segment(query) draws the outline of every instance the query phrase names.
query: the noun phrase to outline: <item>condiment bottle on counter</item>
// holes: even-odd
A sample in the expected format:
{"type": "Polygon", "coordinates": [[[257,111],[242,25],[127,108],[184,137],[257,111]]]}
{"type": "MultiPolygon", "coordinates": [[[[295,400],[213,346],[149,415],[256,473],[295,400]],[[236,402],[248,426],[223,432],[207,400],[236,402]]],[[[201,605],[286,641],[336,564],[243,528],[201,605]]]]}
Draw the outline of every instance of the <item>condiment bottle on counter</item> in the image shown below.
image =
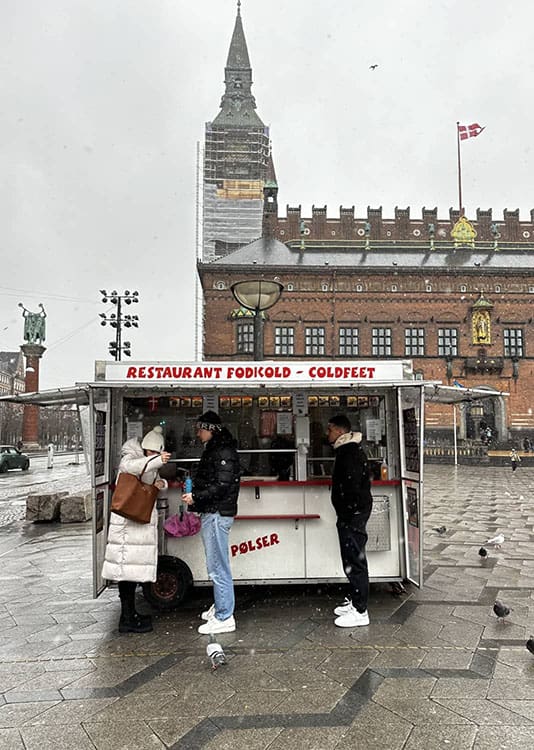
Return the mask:
{"type": "Polygon", "coordinates": [[[383,481],[388,480],[388,467],[386,462],[384,458],[383,457],[382,462],[380,468],[380,479],[383,481]]]}

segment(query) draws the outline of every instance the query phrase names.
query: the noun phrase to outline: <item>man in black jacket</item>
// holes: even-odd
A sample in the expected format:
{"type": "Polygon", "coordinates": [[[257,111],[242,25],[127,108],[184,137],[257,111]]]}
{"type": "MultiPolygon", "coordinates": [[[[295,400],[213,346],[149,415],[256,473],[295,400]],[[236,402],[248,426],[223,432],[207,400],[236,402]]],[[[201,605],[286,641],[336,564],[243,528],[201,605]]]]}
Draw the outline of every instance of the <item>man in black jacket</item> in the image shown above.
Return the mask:
{"type": "Polygon", "coordinates": [[[361,445],[362,435],[358,432],[352,432],[349,419],[344,415],[336,415],[329,420],[327,431],[328,440],[335,450],[335,459],[332,477],[331,500],[337,515],[337,529],[343,566],[351,587],[352,596],[334,610],[336,616],[335,625],[342,627],[364,626],[370,624],[367,610],[369,586],[368,568],[365,553],[367,538],[366,525],[372,510],[369,469],[367,457],[361,445]]]}
{"type": "Polygon", "coordinates": [[[212,411],[207,411],[198,418],[196,427],[197,435],[205,447],[194,476],[192,493],[184,494],[183,499],[189,506],[191,510],[200,514],[202,526],[201,533],[205,551],[208,576],[213,583],[214,593],[214,604],[200,616],[207,621],[198,628],[198,633],[205,634],[231,632],[235,631],[234,607],[235,601],[232,574],[230,564],[228,538],[237,510],[237,501],[240,484],[240,467],[235,441],[228,430],[222,426],[220,416],[212,411]]]}

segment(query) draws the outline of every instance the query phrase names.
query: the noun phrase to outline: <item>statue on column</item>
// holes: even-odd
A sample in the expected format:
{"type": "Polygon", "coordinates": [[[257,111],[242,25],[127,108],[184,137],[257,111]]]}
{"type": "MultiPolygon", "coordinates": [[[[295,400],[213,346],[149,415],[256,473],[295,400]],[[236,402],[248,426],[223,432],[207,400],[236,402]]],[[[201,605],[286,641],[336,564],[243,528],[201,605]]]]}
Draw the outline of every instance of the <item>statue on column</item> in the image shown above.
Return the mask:
{"type": "Polygon", "coordinates": [[[44,307],[42,303],[39,304],[40,312],[32,312],[25,307],[22,302],[18,306],[22,308],[22,313],[24,320],[24,338],[26,343],[33,344],[43,344],[45,340],[46,327],[45,320],[47,316],[44,307]]]}

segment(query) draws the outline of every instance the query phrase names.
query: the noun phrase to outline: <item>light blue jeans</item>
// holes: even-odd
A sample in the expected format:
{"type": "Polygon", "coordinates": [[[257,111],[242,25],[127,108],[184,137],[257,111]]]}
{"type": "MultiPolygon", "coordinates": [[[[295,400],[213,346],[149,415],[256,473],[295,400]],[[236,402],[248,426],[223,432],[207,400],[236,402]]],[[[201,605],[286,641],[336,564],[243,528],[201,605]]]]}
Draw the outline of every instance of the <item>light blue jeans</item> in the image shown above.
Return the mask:
{"type": "Polygon", "coordinates": [[[225,620],[233,615],[235,602],[233,582],[229,554],[229,533],[233,523],[233,517],[222,516],[218,513],[201,513],[201,534],[205,551],[207,571],[209,579],[213,582],[214,592],[215,615],[218,620],[225,620]]]}

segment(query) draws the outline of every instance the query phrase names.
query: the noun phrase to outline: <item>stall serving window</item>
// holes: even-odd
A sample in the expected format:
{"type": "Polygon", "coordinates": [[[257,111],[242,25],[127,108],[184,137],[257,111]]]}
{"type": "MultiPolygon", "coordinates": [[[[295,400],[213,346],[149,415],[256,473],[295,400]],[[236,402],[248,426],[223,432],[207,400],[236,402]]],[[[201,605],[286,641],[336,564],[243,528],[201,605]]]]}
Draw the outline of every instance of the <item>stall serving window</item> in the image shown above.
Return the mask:
{"type": "Polygon", "coordinates": [[[159,423],[163,429],[165,447],[176,461],[173,465],[175,471],[181,467],[190,470],[194,477],[195,465],[202,452],[202,446],[196,437],[196,422],[200,414],[209,408],[218,412],[222,421],[237,441],[243,476],[258,476],[282,480],[293,480],[295,472],[295,442],[292,400],[291,395],[261,396],[246,396],[224,395],[210,398],[209,404],[202,395],[188,396],[173,395],[143,398],[125,398],[123,440],[132,437],[141,437],[159,423]]]}
{"type": "Polygon", "coordinates": [[[309,395],[308,400],[308,407],[310,430],[310,444],[307,463],[307,473],[310,478],[330,476],[334,460],[334,452],[326,437],[326,430],[329,419],[334,415],[342,413],[347,415],[354,431],[362,432],[362,444],[369,458],[373,478],[380,479],[380,467],[386,456],[385,402],[382,395],[355,395],[347,396],[325,395],[309,395]]]}

